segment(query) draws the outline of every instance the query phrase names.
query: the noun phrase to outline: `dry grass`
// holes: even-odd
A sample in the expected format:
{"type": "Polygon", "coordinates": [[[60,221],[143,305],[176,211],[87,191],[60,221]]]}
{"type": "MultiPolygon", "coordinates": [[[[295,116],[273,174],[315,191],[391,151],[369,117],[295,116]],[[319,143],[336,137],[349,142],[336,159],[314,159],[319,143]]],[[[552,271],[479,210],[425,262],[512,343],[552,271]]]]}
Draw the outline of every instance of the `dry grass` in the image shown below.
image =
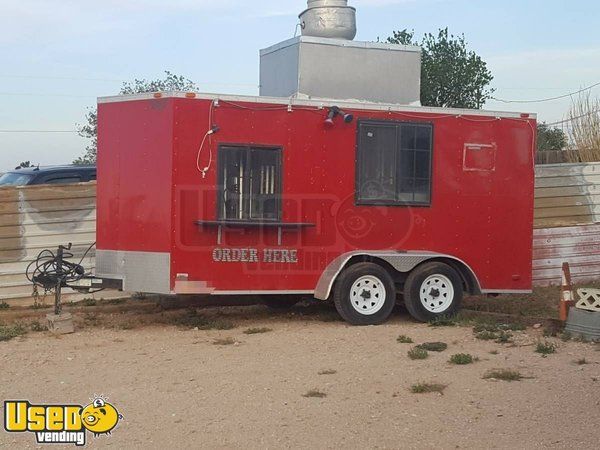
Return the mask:
{"type": "Polygon", "coordinates": [[[569,139],[571,148],[566,152],[567,161],[572,163],[589,162],[595,162],[600,161],[600,98],[593,98],[590,90],[580,94],[578,98],[574,99],[568,117],[570,120],[569,139]]]}
{"type": "Polygon", "coordinates": [[[262,334],[267,333],[273,331],[271,328],[263,327],[254,327],[256,328],[250,328],[246,329],[243,333],[249,335],[258,334],[262,334]]]}
{"type": "Polygon", "coordinates": [[[26,328],[21,324],[17,323],[10,325],[0,325],[0,341],[8,341],[16,337],[26,334],[27,332],[26,328]]]}
{"type": "Polygon", "coordinates": [[[187,314],[180,316],[172,317],[171,322],[176,325],[188,328],[197,328],[200,330],[230,330],[236,327],[234,323],[228,320],[219,318],[212,318],[201,315],[195,310],[187,310],[187,314]]]}
{"type": "Polygon", "coordinates": [[[492,379],[506,381],[510,382],[515,381],[519,381],[524,378],[519,371],[508,369],[492,369],[484,374],[483,379],[492,379]]]}
{"type": "Polygon", "coordinates": [[[410,391],[415,394],[430,393],[438,393],[443,394],[443,392],[447,387],[447,385],[435,383],[418,383],[411,386],[410,391]]]}
{"type": "Polygon", "coordinates": [[[47,326],[42,324],[38,321],[37,320],[30,323],[30,327],[33,332],[41,332],[48,331],[48,327],[47,326]]]}
{"type": "Polygon", "coordinates": [[[231,337],[226,337],[228,338],[220,338],[216,339],[213,341],[213,345],[222,346],[226,346],[233,345],[239,343],[235,339],[231,337]]]}
{"type": "Polygon", "coordinates": [[[449,346],[445,343],[441,342],[429,342],[418,345],[416,348],[422,349],[428,351],[437,352],[441,352],[445,351],[448,347],[449,346]]]}
{"type": "Polygon", "coordinates": [[[304,394],[302,396],[306,398],[324,398],[328,395],[327,394],[316,389],[312,389],[310,390],[304,394]]]}

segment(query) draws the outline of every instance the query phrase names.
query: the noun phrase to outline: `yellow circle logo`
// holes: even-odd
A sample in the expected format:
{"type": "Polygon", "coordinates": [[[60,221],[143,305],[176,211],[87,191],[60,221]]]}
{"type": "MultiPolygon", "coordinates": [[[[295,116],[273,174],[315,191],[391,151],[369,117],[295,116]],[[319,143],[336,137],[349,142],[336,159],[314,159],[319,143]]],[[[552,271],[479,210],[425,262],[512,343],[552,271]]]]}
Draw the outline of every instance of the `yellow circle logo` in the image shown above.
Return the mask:
{"type": "Polygon", "coordinates": [[[94,399],[91,403],[83,408],[81,412],[82,423],[84,427],[96,436],[103,434],[110,434],[112,431],[123,417],[112,404],[108,403],[104,398],[99,397],[94,399]]]}

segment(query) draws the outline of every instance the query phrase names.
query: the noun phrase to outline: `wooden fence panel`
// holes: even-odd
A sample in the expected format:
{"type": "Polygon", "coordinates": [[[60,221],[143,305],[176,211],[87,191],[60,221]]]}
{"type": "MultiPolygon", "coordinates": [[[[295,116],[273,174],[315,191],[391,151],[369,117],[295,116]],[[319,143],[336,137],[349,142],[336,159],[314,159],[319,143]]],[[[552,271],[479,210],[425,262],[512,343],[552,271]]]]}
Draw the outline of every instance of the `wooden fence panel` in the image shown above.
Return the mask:
{"type": "Polygon", "coordinates": [[[562,164],[538,166],[536,170],[534,251],[533,274],[534,284],[540,286],[560,284],[562,262],[569,262],[574,282],[583,283],[600,279],[600,163],[588,163],[586,164],[562,164]]]}
{"type": "MultiPolygon", "coordinates": [[[[44,249],[54,249],[61,244],[73,243],[74,260],[78,261],[95,240],[96,232],[96,182],[66,185],[48,185],[0,188],[0,302],[27,304],[32,302],[32,285],[24,275],[27,265],[44,249]]],[[[83,261],[85,269],[93,269],[95,249],[92,249],[83,261]]],[[[64,297],[65,301],[81,299],[83,295],[66,290],[64,297]]],[[[98,297],[114,297],[120,295],[115,292],[102,292],[98,297]]],[[[52,303],[54,298],[47,298],[46,303],[52,303]]]]}
{"type": "MultiPolygon", "coordinates": [[[[57,186],[53,185],[0,188],[0,300],[12,303],[31,303],[32,286],[23,275],[28,262],[34,259],[41,250],[72,242],[74,255],[79,258],[95,240],[96,218],[95,201],[96,183],[57,186]]],[[[536,191],[533,271],[534,285],[560,284],[561,262],[569,261],[575,282],[585,282],[600,279],[600,163],[564,164],[539,166],[536,170],[536,191]]],[[[94,269],[94,250],[82,261],[86,268],[94,269]]],[[[66,294],[66,300],[79,299],[82,295],[66,294]]],[[[98,294],[98,296],[113,297],[120,294],[113,292],[98,294]]]]}

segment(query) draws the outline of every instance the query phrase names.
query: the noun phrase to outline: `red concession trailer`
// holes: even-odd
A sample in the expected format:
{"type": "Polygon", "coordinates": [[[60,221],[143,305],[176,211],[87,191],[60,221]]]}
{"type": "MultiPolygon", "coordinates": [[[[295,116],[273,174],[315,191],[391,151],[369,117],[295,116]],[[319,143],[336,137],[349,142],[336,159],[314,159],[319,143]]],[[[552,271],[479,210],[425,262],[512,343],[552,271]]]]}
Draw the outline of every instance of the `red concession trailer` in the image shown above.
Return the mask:
{"type": "Polygon", "coordinates": [[[341,316],[352,324],[376,324],[387,320],[398,298],[402,299],[412,316],[423,321],[457,312],[464,294],[530,293],[532,272],[532,237],[536,116],[528,114],[404,106],[375,103],[175,93],[158,93],[104,98],[99,100],[98,139],[97,277],[121,280],[123,290],[165,294],[259,295],[284,304],[300,295],[333,300],[341,316]]]}

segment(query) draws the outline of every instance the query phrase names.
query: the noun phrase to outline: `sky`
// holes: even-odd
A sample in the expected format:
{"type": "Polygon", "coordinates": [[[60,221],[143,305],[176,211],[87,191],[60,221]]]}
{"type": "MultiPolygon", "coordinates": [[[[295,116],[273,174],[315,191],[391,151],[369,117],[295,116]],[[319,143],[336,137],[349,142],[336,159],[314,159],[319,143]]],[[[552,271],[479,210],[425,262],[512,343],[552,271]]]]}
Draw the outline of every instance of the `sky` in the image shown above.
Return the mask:
{"type": "MultiPolygon", "coordinates": [[[[19,162],[27,160],[44,165],[68,163],[84,152],[87,141],[73,132],[99,96],[116,94],[125,80],[161,78],[166,69],[195,81],[203,92],[211,92],[254,95],[258,93],[259,50],[293,36],[300,12],[305,8],[305,0],[29,0],[0,0],[0,172],[14,168],[19,162]]],[[[495,97],[508,100],[536,100],[563,95],[600,82],[600,3],[596,0],[349,0],[357,8],[358,34],[356,40],[373,41],[386,38],[394,30],[413,29],[418,36],[447,26],[453,34],[464,34],[469,44],[487,63],[494,76],[495,97]]],[[[486,109],[537,112],[541,121],[554,122],[564,118],[569,108],[570,98],[533,103],[504,103],[489,100],[486,109]]],[[[599,87],[591,92],[600,97],[599,87]]]]}

